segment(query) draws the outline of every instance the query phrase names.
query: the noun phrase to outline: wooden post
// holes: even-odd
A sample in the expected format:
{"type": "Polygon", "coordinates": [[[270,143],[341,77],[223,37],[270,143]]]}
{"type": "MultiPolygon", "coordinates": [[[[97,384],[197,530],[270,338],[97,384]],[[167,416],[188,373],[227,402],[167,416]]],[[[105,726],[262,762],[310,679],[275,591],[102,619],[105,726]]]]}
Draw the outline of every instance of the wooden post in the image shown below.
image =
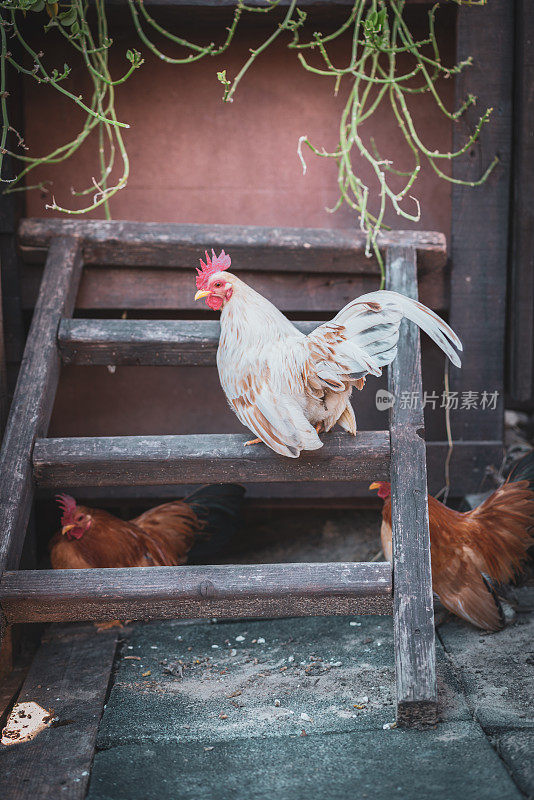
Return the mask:
{"type": "MultiPolygon", "coordinates": [[[[437,698],[435,667],[435,641],[427,489],[419,330],[414,324],[404,320],[401,328],[397,358],[388,370],[388,386],[395,399],[390,412],[394,605],[394,629],[397,694],[397,723],[404,725],[430,724],[436,722],[437,698]],[[403,392],[408,401],[402,401],[403,392]]],[[[387,252],[387,288],[417,299],[416,254],[414,248],[390,247],[387,252]]]]}
{"type": "MultiPolygon", "coordinates": [[[[453,161],[453,179],[477,180],[497,154],[499,162],[485,184],[478,188],[456,185],[452,187],[451,270],[451,325],[465,345],[462,370],[452,370],[450,386],[460,400],[458,409],[450,411],[454,440],[503,441],[504,380],[504,352],[510,180],[514,3],[509,0],[493,0],[482,8],[462,6],[457,10],[457,62],[472,56],[474,64],[455,77],[456,107],[460,105],[470,93],[478,97],[477,103],[453,125],[453,151],[462,147],[486,107],[494,109],[488,124],[483,127],[479,139],[465,155],[453,161]],[[477,392],[478,408],[461,407],[462,392],[477,392]],[[497,401],[494,407],[488,396],[495,392],[497,401]],[[482,402],[483,391],[488,397],[482,402]]],[[[499,461],[501,455],[497,447],[496,454],[499,461]]]]}
{"type": "Polygon", "coordinates": [[[515,39],[516,71],[514,118],[514,142],[512,228],[512,245],[510,271],[509,332],[509,393],[514,403],[525,403],[531,408],[534,404],[534,210],[531,196],[534,179],[534,132],[532,124],[534,113],[534,53],[532,45],[534,38],[534,5],[528,0],[518,0],[515,6],[516,12],[515,39]]]}
{"type": "Polygon", "coordinates": [[[60,366],[57,342],[57,332],[62,316],[71,313],[74,305],[82,264],[81,250],[77,239],[72,237],[59,237],[51,242],[38,302],[35,309],[9,417],[0,457],[0,575],[7,567],[14,568],[18,565],[33,497],[33,481],[32,450],[35,439],[46,434],[54,401],[60,366]]]}

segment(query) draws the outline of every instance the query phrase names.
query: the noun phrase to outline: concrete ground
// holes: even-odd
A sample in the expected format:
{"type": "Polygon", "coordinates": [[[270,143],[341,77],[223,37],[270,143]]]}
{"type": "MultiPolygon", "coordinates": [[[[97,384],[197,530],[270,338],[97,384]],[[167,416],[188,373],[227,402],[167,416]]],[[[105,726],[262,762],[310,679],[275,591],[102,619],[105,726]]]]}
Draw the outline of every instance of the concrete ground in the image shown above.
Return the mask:
{"type": "MultiPolygon", "coordinates": [[[[125,630],[112,685],[100,728],[88,796],[89,800],[202,800],[343,799],[347,797],[460,800],[509,800],[534,796],[534,707],[533,703],[534,637],[533,591],[527,588],[518,592],[525,609],[504,631],[489,636],[451,617],[438,628],[437,643],[441,711],[439,725],[428,731],[407,731],[390,727],[394,720],[394,689],[392,623],[390,617],[316,618],[214,623],[173,622],[138,624],[125,630]]],[[[250,538],[251,550],[241,541],[240,556],[245,561],[339,560],[370,558],[376,549],[377,513],[363,512],[357,539],[354,535],[354,512],[317,512],[283,545],[284,532],[270,520],[250,538]]]]}

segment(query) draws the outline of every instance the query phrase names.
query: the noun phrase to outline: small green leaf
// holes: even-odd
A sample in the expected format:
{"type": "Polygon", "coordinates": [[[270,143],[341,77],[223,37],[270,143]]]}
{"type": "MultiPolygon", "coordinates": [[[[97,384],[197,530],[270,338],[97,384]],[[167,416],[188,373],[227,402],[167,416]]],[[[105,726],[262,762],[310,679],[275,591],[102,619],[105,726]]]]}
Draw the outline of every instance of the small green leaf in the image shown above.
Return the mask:
{"type": "Polygon", "coordinates": [[[72,26],[77,20],[77,11],[75,7],[71,7],[71,8],[63,12],[59,15],[59,19],[64,26],[72,26]]]}

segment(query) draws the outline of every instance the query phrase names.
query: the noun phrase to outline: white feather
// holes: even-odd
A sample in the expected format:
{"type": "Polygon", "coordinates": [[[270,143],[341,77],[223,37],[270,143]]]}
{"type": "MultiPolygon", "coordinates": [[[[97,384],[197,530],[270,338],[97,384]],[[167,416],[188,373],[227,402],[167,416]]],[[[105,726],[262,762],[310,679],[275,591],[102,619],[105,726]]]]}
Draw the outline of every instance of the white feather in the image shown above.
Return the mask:
{"type": "Polygon", "coordinates": [[[221,332],[217,360],[221,385],[232,408],[242,422],[273,450],[285,456],[297,458],[302,450],[312,450],[323,446],[315,426],[328,430],[338,422],[348,431],[355,433],[356,423],[350,401],[353,384],[368,374],[380,375],[383,367],[389,365],[396,356],[401,321],[405,316],[427,333],[457,366],[461,364],[454,347],[463,350],[458,337],[440,317],[420,303],[397,293],[388,291],[371,292],[349,303],[330,321],[318,327],[308,337],[303,334],[272,304],[232,274],[220,273],[232,286],[232,296],[224,305],[221,315],[221,332]]]}

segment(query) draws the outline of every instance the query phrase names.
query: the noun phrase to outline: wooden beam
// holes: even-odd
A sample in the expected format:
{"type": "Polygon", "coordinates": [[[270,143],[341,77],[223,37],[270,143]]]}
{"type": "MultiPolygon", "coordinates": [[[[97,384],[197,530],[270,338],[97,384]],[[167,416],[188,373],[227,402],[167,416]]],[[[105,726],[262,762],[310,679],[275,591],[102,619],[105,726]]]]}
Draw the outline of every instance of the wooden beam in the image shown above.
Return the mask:
{"type": "MultiPolygon", "coordinates": [[[[343,506],[361,508],[362,498],[374,503],[375,493],[369,493],[369,480],[364,482],[343,481],[307,482],[247,483],[247,498],[253,504],[266,502],[292,508],[304,505],[309,508],[343,506]]],[[[494,465],[496,469],[501,464],[503,455],[502,442],[461,442],[454,445],[452,457],[457,475],[464,477],[451,485],[451,496],[459,497],[466,493],[466,487],[472,492],[493,488],[491,480],[485,480],[487,465],[494,465]]],[[[133,485],[127,486],[73,487],[64,483],[61,488],[74,496],[83,503],[98,507],[107,507],[111,504],[152,499],[154,504],[185,496],[191,492],[191,485],[176,483],[141,487],[133,485]]],[[[448,449],[447,442],[427,442],[426,446],[430,493],[436,493],[444,487],[444,464],[448,449]]],[[[51,495],[50,487],[37,487],[37,497],[41,500],[49,500],[51,495]]]]}
{"type": "Polygon", "coordinates": [[[462,370],[451,368],[450,388],[455,392],[476,392],[480,401],[483,392],[498,392],[496,408],[459,408],[450,412],[454,440],[503,439],[504,383],[504,356],[510,187],[514,5],[510,0],[494,0],[483,7],[460,6],[457,11],[457,42],[456,63],[472,57],[474,63],[455,77],[456,108],[471,94],[477,97],[477,103],[453,124],[453,151],[462,148],[486,107],[494,109],[488,124],[483,126],[478,142],[462,157],[453,159],[453,179],[477,180],[497,154],[499,163],[485,184],[478,188],[456,185],[452,187],[451,305],[450,324],[465,344],[462,370]]]}
{"type": "MultiPolygon", "coordinates": [[[[420,336],[416,325],[404,320],[401,327],[397,358],[388,369],[388,388],[397,400],[390,411],[392,524],[393,540],[395,661],[397,694],[397,720],[399,724],[415,725],[435,722],[437,713],[437,691],[435,667],[435,642],[428,506],[421,367],[420,336]],[[414,407],[397,402],[404,391],[418,400],[414,407]]],[[[417,299],[417,282],[415,252],[411,248],[393,247],[387,251],[387,288],[417,299]]]]}
{"type": "MultiPolygon", "coordinates": [[[[209,310],[204,303],[194,301],[196,272],[192,269],[193,263],[187,269],[149,268],[123,266],[105,267],[85,266],[76,305],[77,310],[117,310],[159,312],[164,317],[170,312],[194,312],[195,317],[204,315],[209,310]]],[[[284,313],[305,313],[311,318],[321,313],[332,317],[345,305],[360,295],[377,289],[379,282],[379,270],[371,265],[371,271],[366,274],[343,272],[284,272],[278,264],[278,271],[272,269],[263,271],[239,270],[239,277],[272,302],[284,313]]],[[[442,310],[448,307],[448,278],[444,269],[423,274],[419,281],[421,300],[432,309],[442,310]]],[[[22,270],[23,308],[32,309],[37,298],[43,268],[38,264],[24,264],[22,270]]]]}
{"type": "Polygon", "coordinates": [[[510,267],[509,338],[509,393],[513,401],[534,406],[534,210],[532,202],[532,187],[534,183],[534,129],[532,123],[534,116],[534,6],[530,0],[520,0],[516,3],[515,48],[515,87],[513,167],[513,209],[511,218],[512,230],[512,255],[510,267]]]}
{"type": "Polygon", "coordinates": [[[19,703],[33,701],[57,718],[57,723],[39,733],[33,741],[2,746],[2,769],[0,773],[0,796],[6,800],[55,800],[63,798],[70,800],[83,800],[86,795],[93,758],[97,732],[104,706],[117,644],[117,631],[99,632],[92,625],[54,629],[46,638],[35,657],[18,698],[19,703]]]}
{"type": "MultiPolygon", "coordinates": [[[[19,228],[19,238],[23,254],[30,260],[41,260],[52,238],[59,235],[72,235],[82,238],[84,264],[124,265],[148,267],[193,269],[206,249],[225,249],[232,257],[234,267],[239,270],[261,271],[268,269],[302,272],[340,272],[376,274],[376,260],[365,256],[365,235],[357,229],[344,230],[216,225],[144,223],[127,221],[48,219],[23,219],[19,228]]],[[[425,270],[441,269],[447,260],[445,235],[435,232],[397,231],[382,233],[378,241],[382,248],[397,243],[415,247],[425,270]]]]}
{"type": "Polygon", "coordinates": [[[33,456],[35,480],[39,486],[54,488],[69,486],[98,486],[192,484],[227,480],[249,482],[306,481],[325,481],[387,480],[389,475],[389,431],[361,432],[354,438],[344,433],[329,433],[321,450],[303,453],[296,459],[280,456],[262,444],[243,447],[249,436],[241,434],[216,434],[164,436],[130,436],[87,438],[42,439],[36,441],[33,456]]]}
{"type": "MultiPolygon", "coordinates": [[[[60,353],[65,364],[94,365],[215,366],[216,356],[220,332],[220,323],[214,320],[116,320],[66,319],[61,322],[58,335],[60,353]]],[[[322,322],[295,322],[296,327],[306,335],[322,322]]]]}
{"type": "Polygon", "coordinates": [[[0,582],[0,601],[10,622],[68,621],[100,619],[158,619],[224,617],[228,618],[304,616],[342,614],[391,613],[391,566],[386,563],[321,563],[162,567],[106,569],[21,571],[6,573],[0,582]]]}
{"type": "Polygon", "coordinates": [[[82,265],[80,244],[76,238],[66,236],[55,239],[50,245],[40,297],[34,313],[8,421],[0,457],[0,573],[8,566],[17,567],[21,553],[33,495],[32,449],[35,438],[46,434],[52,409],[59,375],[60,361],[57,346],[57,331],[61,317],[72,312],[82,265]]]}

